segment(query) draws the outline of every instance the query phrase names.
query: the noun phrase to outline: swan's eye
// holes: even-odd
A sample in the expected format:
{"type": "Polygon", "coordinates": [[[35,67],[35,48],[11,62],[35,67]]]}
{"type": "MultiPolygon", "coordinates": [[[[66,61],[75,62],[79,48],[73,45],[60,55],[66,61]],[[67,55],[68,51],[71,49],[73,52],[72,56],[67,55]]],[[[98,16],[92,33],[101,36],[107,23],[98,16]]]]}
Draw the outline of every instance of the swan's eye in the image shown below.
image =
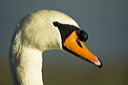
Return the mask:
{"type": "Polygon", "coordinates": [[[80,39],[80,40],[85,42],[88,38],[88,35],[85,31],[81,30],[78,34],[78,35],[80,39]]]}
{"type": "Polygon", "coordinates": [[[56,27],[60,27],[62,25],[58,22],[53,22],[53,25],[56,27]]]}

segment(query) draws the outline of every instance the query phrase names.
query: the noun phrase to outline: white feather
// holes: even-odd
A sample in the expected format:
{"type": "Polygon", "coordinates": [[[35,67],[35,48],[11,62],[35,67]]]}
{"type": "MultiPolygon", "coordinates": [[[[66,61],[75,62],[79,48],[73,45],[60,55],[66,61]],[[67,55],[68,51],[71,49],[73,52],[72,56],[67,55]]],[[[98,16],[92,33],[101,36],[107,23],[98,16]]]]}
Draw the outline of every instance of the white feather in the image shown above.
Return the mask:
{"type": "Polygon", "coordinates": [[[55,21],[65,24],[75,25],[75,26],[79,27],[75,21],[73,19],[66,15],[62,13],[56,11],[50,10],[41,10],[34,13],[32,13],[28,15],[20,21],[16,28],[15,32],[12,39],[12,43],[10,49],[10,54],[9,59],[11,72],[12,76],[13,84],[16,85],[43,85],[42,76],[42,52],[45,50],[54,49],[58,49],[62,50],[61,37],[60,33],[57,27],[54,27],[52,23],[55,21]]]}

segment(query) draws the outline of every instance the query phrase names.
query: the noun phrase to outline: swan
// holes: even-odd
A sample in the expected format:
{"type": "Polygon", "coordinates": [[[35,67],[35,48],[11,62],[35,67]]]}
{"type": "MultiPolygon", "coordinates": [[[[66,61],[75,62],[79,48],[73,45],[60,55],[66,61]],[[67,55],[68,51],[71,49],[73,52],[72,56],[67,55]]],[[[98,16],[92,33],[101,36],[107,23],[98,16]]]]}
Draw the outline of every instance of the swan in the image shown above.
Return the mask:
{"type": "Polygon", "coordinates": [[[20,21],[19,24],[17,24],[15,31],[12,37],[11,44],[9,52],[9,62],[11,75],[13,83],[13,85],[45,85],[43,84],[42,69],[42,64],[43,60],[42,55],[43,51],[53,49],[57,49],[69,52],[98,66],[99,67],[103,66],[102,65],[101,61],[93,54],[87,49],[83,42],[85,42],[88,38],[88,36],[86,32],[80,28],[76,22],[71,18],[67,15],[63,13],[53,10],[40,10],[29,14],[20,21]]]}

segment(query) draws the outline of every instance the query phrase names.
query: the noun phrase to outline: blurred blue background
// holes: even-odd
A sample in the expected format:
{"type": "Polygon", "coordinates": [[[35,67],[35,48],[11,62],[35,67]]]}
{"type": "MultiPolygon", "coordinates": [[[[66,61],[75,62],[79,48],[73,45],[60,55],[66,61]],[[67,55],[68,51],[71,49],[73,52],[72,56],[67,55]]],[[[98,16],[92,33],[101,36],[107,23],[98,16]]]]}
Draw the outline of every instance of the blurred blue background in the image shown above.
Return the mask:
{"type": "Polygon", "coordinates": [[[11,85],[11,78],[9,73],[8,58],[8,52],[10,45],[10,41],[12,36],[15,29],[16,24],[25,16],[30,13],[42,9],[51,9],[59,11],[67,14],[77,21],[80,27],[86,31],[89,35],[89,39],[88,40],[85,44],[102,62],[103,64],[103,68],[101,69],[71,54],[61,51],[57,50],[45,51],[43,55],[44,57],[44,70],[43,68],[44,81],[45,85],[128,85],[128,30],[128,0],[61,0],[8,0],[1,0],[0,3],[0,85],[11,85]]]}

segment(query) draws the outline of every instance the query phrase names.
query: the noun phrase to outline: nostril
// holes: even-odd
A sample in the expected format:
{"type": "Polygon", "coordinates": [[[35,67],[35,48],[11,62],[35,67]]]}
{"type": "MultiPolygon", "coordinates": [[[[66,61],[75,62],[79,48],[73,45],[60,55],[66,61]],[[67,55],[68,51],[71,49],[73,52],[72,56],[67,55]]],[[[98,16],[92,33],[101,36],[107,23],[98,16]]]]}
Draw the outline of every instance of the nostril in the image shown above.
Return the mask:
{"type": "Polygon", "coordinates": [[[80,40],[85,42],[88,38],[88,35],[85,31],[81,30],[79,34],[79,36],[80,40]]]}
{"type": "Polygon", "coordinates": [[[82,48],[82,46],[78,39],[76,37],[76,41],[78,45],[82,48]]]}

